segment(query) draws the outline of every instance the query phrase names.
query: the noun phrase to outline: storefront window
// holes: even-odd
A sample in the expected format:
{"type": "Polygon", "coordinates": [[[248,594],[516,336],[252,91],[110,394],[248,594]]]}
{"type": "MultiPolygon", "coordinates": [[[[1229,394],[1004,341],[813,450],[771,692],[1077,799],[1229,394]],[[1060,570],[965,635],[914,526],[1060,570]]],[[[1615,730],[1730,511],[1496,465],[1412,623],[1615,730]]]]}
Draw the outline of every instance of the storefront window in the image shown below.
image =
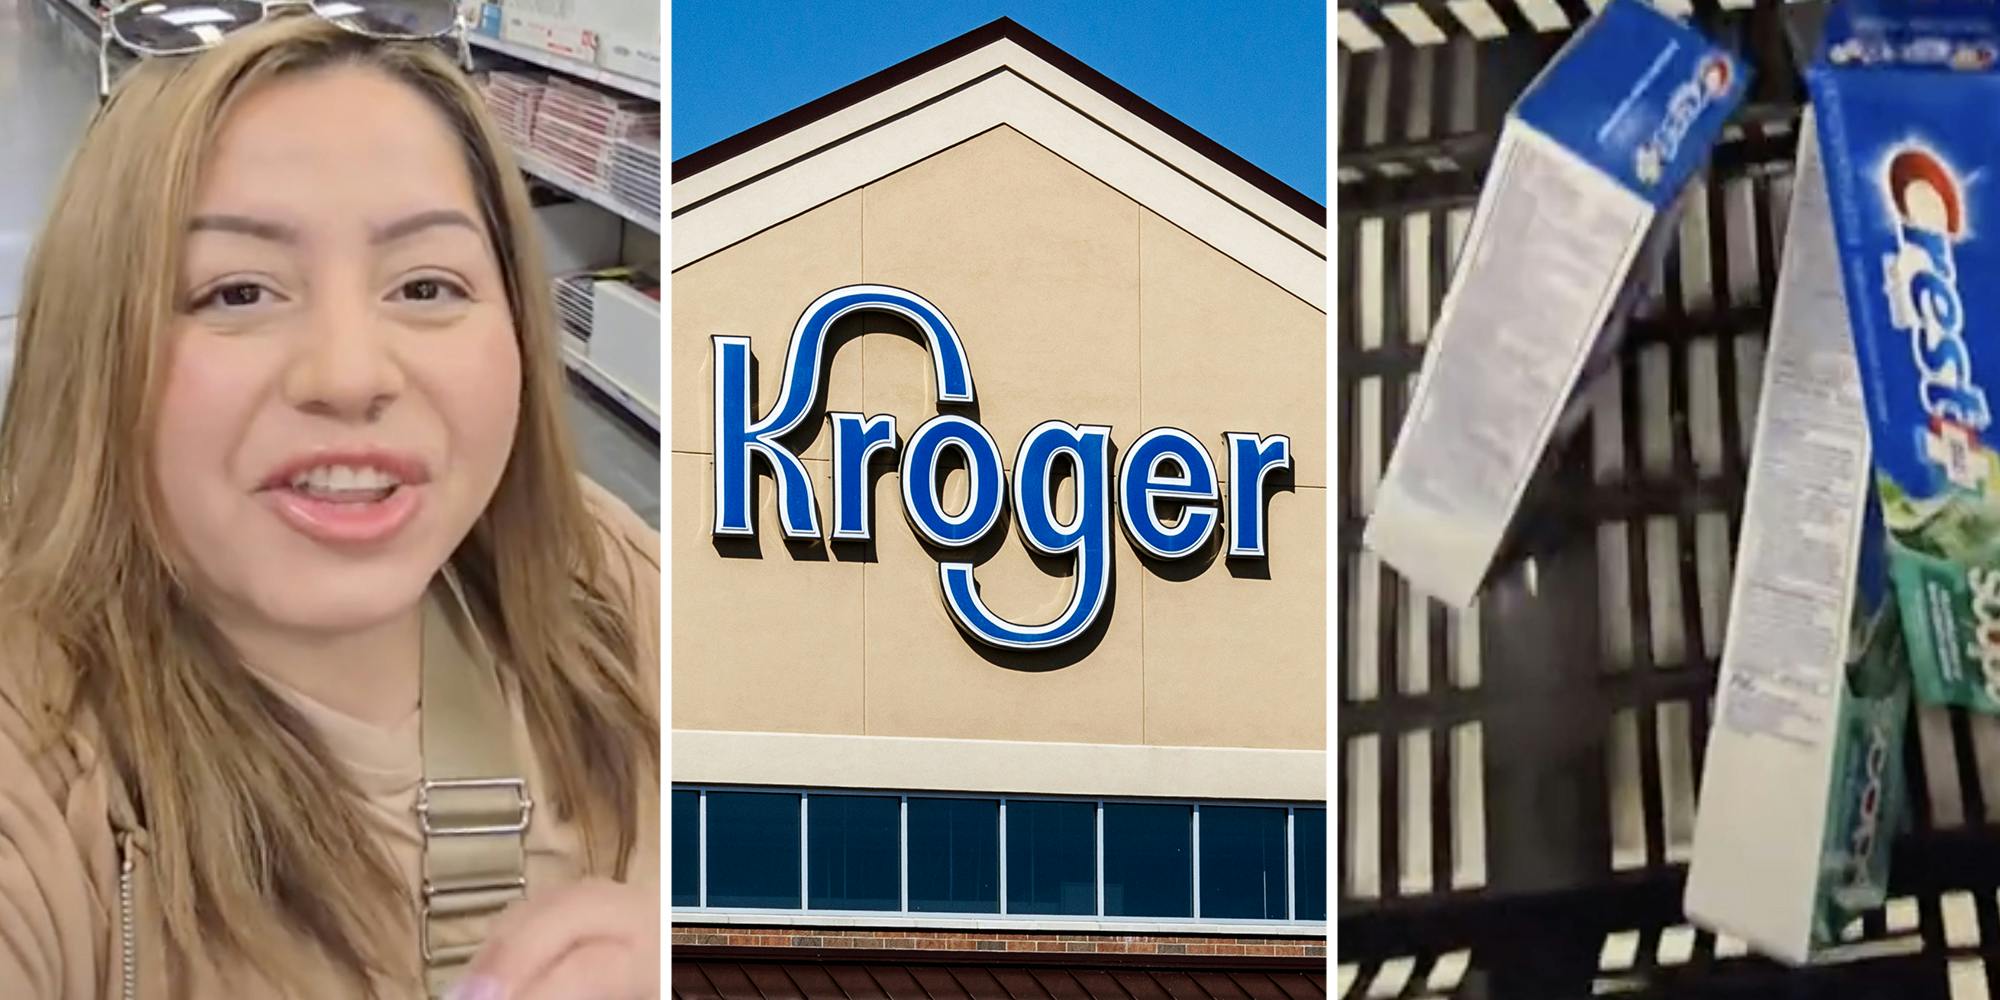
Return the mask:
{"type": "Polygon", "coordinates": [[[699,792],[674,790],[671,797],[672,838],[671,883],[672,906],[695,906],[699,904],[699,887],[698,883],[700,840],[699,792]]]}
{"type": "Polygon", "coordinates": [[[811,795],[808,799],[808,849],[807,872],[809,908],[845,910],[900,910],[900,798],[891,796],[811,795]]]}
{"type": "Polygon", "coordinates": [[[1295,919],[1319,921],[1325,919],[1326,845],[1326,811],[1322,809],[1301,809],[1295,810],[1293,823],[1295,898],[1296,906],[1295,919]]]}
{"type": "Polygon", "coordinates": [[[1104,804],[1104,873],[1105,914],[1112,916],[1193,917],[1191,832],[1192,808],[1185,805],[1118,803],[1104,804]]]}
{"type": "Polygon", "coordinates": [[[1082,802],[1010,800],[1007,804],[1007,911],[1016,914],[1095,915],[1095,804],[1082,802]]]}
{"type": "Polygon", "coordinates": [[[1208,806],[1200,810],[1202,906],[1200,916],[1210,919],[1283,919],[1287,917],[1285,808],[1208,806]]]}
{"type": "Polygon", "coordinates": [[[999,867],[998,802],[994,800],[911,797],[908,802],[909,907],[914,912],[998,913],[999,907],[998,878],[999,867]]]}
{"type": "Polygon", "coordinates": [[[800,909],[800,797],[795,794],[714,791],[707,793],[708,906],[783,909],[800,909]]]}
{"type": "Polygon", "coordinates": [[[1325,921],[1326,809],[1320,806],[1204,805],[1188,802],[1021,799],[925,794],[673,789],[671,800],[673,831],[671,884],[673,907],[937,914],[1001,914],[1011,917],[1086,917],[1213,921],[1270,920],[1325,921]],[[698,877],[706,866],[706,899],[698,877]]]}

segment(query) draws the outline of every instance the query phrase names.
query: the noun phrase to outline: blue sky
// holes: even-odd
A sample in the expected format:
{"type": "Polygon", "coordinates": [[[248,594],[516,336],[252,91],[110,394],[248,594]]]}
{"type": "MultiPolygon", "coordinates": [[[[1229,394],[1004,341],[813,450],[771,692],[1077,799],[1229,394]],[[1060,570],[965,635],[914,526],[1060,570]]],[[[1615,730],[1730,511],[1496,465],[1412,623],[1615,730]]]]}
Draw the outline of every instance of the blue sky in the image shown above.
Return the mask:
{"type": "Polygon", "coordinates": [[[1006,15],[1322,204],[1325,200],[1326,4],[1321,0],[800,0],[673,0],[671,7],[671,157],[679,158],[995,19],[1006,15]]]}

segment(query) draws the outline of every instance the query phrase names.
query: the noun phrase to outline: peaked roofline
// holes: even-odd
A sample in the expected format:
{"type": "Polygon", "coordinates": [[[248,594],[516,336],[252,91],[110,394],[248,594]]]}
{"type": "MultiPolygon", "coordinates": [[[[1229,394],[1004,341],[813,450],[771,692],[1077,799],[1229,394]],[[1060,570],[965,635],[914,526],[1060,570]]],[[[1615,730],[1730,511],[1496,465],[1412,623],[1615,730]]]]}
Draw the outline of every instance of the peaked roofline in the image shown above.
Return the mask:
{"type": "Polygon", "coordinates": [[[671,162],[670,182],[677,182],[1001,40],[1012,41],[1324,228],[1328,220],[1325,206],[1282,181],[1008,17],[1001,17],[869,76],[671,162]]]}

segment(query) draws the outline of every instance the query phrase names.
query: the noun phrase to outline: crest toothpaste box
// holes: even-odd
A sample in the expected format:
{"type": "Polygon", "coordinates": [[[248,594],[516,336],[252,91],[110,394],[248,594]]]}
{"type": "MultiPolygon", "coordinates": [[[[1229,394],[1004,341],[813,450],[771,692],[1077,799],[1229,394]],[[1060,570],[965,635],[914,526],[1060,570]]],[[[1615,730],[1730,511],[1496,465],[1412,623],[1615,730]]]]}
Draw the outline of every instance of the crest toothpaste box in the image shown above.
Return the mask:
{"type": "Polygon", "coordinates": [[[1851,920],[1885,901],[1890,841],[1906,813],[1902,749],[1910,712],[1909,674],[1895,601],[1889,591],[1880,517],[1870,479],[1869,434],[1811,113],[1802,130],[1785,248],[1754,436],[1730,613],[1701,791],[1684,911],[1698,925],[1737,937],[1775,958],[1798,964],[1828,955],[1851,920]]]}
{"type": "Polygon", "coordinates": [[[1627,280],[1647,253],[1665,251],[1678,194],[1706,158],[1745,91],[1747,70],[1735,57],[1641,0],[1613,0],[1569,41],[1518,100],[1505,123],[1403,426],[1376,497],[1363,542],[1423,591],[1460,606],[1474,598],[1497,555],[1517,506],[1591,361],[1606,357],[1638,283],[1627,280]]]}
{"type": "Polygon", "coordinates": [[[1869,0],[1838,5],[1829,16],[1821,57],[1809,73],[1836,222],[1846,294],[1861,370],[1893,585],[1901,607],[1916,691],[1922,701],[2000,712],[2000,463],[1991,444],[1993,410],[1987,387],[2000,383],[2000,269],[2000,197],[1990,173],[2000,159],[1999,10],[1988,0],[1869,0]]]}

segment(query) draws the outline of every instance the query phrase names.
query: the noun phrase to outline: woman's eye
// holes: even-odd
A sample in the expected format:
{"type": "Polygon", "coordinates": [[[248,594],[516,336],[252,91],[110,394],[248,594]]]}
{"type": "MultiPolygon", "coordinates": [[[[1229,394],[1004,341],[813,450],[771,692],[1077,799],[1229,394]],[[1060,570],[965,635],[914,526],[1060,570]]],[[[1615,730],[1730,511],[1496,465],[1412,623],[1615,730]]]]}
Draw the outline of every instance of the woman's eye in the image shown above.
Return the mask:
{"type": "Polygon", "coordinates": [[[435,302],[453,298],[466,298],[465,292],[455,284],[439,278],[419,278],[404,282],[398,289],[398,297],[406,301],[419,302],[435,302]]]}
{"type": "Polygon", "coordinates": [[[251,282],[233,282],[215,287],[197,299],[193,304],[194,308],[199,309],[219,306],[228,309],[239,309],[257,306],[265,303],[271,295],[270,291],[262,286],[251,282]]]}

